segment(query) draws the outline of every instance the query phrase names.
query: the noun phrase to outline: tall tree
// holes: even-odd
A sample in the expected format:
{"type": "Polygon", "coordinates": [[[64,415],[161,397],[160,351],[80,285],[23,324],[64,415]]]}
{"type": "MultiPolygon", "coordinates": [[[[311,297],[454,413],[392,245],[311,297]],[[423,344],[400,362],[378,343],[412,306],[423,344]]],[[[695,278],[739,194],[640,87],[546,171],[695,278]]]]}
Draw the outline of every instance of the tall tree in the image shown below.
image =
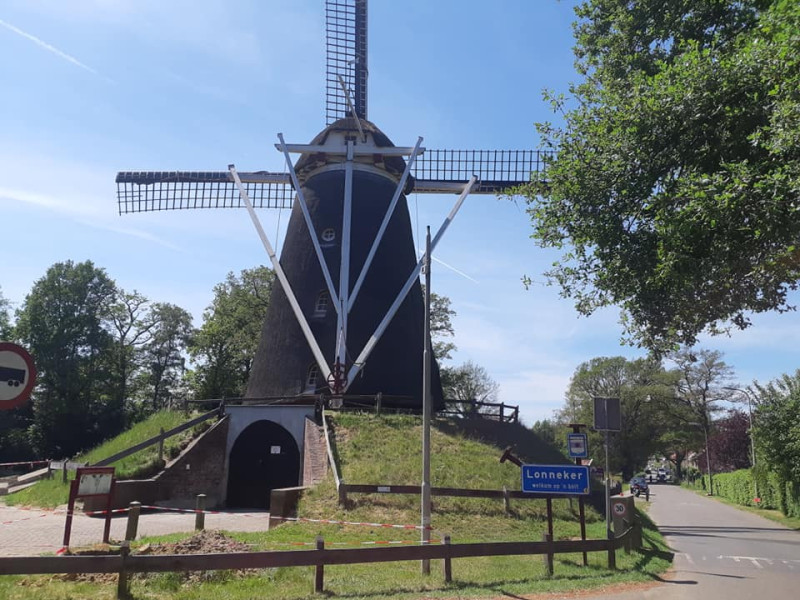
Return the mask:
{"type": "Polygon", "coordinates": [[[275,274],[265,266],[255,268],[242,270],[239,276],[229,273],[225,281],[214,287],[214,297],[210,306],[204,312],[203,323],[193,340],[190,349],[191,357],[197,364],[195,376],[195,394],[199,399],[241,396],[245,390],[269,302],[275,274]]]}
{"type": "MultiPolygon", "coordinates": [[[[572,378],[566,396],[565,408],[560,420],[589,424],[593,423],[593,397],[615,397],[620,399],[621,411],[621,431],[609,435],[609,456],[612,470],[621,472],[626,480],[645,465],[648,459],[658,447],[657,441],[663,432],[662,421],[658,416],[658,404],[654,398],[668,395],[674,376],[667,372],[659,361],[648,359],[627,360],[623,357],[598,357],[579,365],[572,378]]],[[[604,461],[604,436],[597,432],[590,432],[590,453],[601,465],[604,461]]]]}
{"type": "Polygon", "coordinates": [[[654,350],[671,350],[679,344],[692,345],[701,331],[748,327],[750,312],[790,310],[787,294],[800,280],[800,98],[800,3],[793,0],[640,0],[584,0],[576,10],[576,65],[581,81],[570,86],[568,97],[547,94],[565,125],[538,124],[544,147],[555,151],[545,179],[526,188],[536,240],[542,245],[566,250],[549,274],[584,315],[604,306],[619,305],[623,310],[628,339],[654,350]]]}
{"type": "Polygon", "coordinates": [[[54,264],[34,285],[17,314],[17,335],[30,351],[37,365],[38,382],[33,401],[34,422],[31,431],[34,445],[41,456],[68,456],[118,431],[124,422],[121,412],[107,409],[106,404],[114,392],[107,355],[113,341],[107,330],[109,306],[114,296],[115,286],[104,270],[96,267],[91,261],[76,263],[67,261],[54,264]]]}
{"type": "MultiPolygon", "coordinates": [[[[703,433],[704,445],[707,445],[713,433],[714,415],[719,413],[722,409],[719,402],[729,400],[732,395],[728,387],[733,373],[733,369],[722,360],[722,354],[718,351],[684,349],[670,356],[676,367],[678,377],[673,398],[663,398],[662,408],[676,421],[682,423],[685,428],[695,428],[703,433]]],[[[704,469],[709,471],[709,479],[713,480],[713,464],[709,453],[704,469]]]]}
{"type": "Polygon", "coordinates": [[[10,309],[10,302],[2,295],[2,288],[0,288],[0,341],[9,340],[11,336],[11,322],[9,313],[10,309]]]}
{"type": "Polygon", "coordinates": [[[150,337],[142,350],[142,359],[147,377],[147,392],[153,411],[170,406],[178,394],[185,369],[184,353],[191,342],[194,331],[191,315],[185,310],[175,305],[164,303],[157,303],[152,308],[151,319],[154,325],[150,332],[150,337]]]}
{"type": "MultiPolygon", "coordinates": [[[[709,439],[709,450],[713,472],[728,472],[741,469],[749,468],[751,464],[749,429],[749,419],[744,412],[737,410],[729,410],[725,416],[716,420],[714,424],[714,433],[709,439]]],[[[701,466],[704,464],[705,458],[701,457],[697,460],[701,466]]]]}
{"type": "MultiPolygon", "coordinates": [[[[442,361],[452,359],[452,354],[456,349],[455,343],[451,341],[454,336],[454,330],[451,319],[458,313],[451,308],[451,301],[449,297],[441,295],[431,292],[431,315],[430,332],[434,354],[437,360],[442,361]]],[[[425,289],[423,285],[423,294],[425,289]]]]}
{"type": "Polygon", "coordinates": [[[496,402],[499,389],[499,385],[488,373],[485,368],[471,361],[468,361],[459,366],[442,369],[442,383],[444,396],[450,407],[467,416],[490,411],[491,407],[481,407],[473,402],[484,402],[489,403],[496,402]]]}
{"type": "Polygon", "coordinates": [[[109,312],[109,329],[114,337],[113,355],[117,381],[114,401],[121,406],[129,399],[130,391],[130,383],[135,377],[140,366],[141,351],[144,345],[150,341],[156,322],[150,310],[149,300],[137,291],[128,292],[117,288],[109,312]]]}

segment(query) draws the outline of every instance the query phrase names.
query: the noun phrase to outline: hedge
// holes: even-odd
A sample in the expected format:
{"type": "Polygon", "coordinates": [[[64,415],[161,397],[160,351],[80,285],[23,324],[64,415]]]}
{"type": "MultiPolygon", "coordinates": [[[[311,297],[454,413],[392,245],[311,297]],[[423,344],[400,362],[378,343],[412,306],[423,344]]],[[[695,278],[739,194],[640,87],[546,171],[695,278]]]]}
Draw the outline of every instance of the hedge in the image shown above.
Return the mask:
{"type": "MultiPolygon", "coordinates": [[[[714,494],[741,505],[780,510],[785,516],[800,517],[800,491],[796,485],[791,482],[781,482],[776,474],[756,469],[759,503],[753,502],[755,490],[753,480],[753,474],[751,469],[744,469],[733,472],[714,474],[713,478],[714,494]]],[[[693,483],[695,488],[708,490],[708,475],[704,476],[693,483]]]]}

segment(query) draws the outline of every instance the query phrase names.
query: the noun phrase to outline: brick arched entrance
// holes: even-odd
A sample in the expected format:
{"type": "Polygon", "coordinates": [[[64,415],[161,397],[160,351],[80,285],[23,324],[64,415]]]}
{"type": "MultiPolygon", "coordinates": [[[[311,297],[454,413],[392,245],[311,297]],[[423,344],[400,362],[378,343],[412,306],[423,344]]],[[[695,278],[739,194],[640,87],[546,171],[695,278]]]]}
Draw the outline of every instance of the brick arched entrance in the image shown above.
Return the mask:
{"type": "Polygon", "coordinates": [[[270,493],[272,489],[298,486],[300,471],[300,454],[298,446],[292,434],[280,424],[267,420],[258,420],[247,426],[238,436],[234,442],[229,455],[227,494],[227,507],[268,509],[270,504],[270,493]]]}

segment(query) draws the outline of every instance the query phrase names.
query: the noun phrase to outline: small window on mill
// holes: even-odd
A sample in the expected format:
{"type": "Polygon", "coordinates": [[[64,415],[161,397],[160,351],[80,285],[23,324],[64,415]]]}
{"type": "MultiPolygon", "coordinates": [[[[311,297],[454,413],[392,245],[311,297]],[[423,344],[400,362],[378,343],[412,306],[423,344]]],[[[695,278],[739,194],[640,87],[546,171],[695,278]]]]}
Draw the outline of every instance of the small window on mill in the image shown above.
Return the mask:
{"type": "Polygon", "coordinates": [[[321,291],[318,296],[315,304],[314,313],[313,317],[321,317],[325,316],[327,312],[330,299],[329,293],[326,291],[321,291]]]}
{"type": "Polygon", "coordinates": [[[336,231],[332,228],[327,228],[322,231],[321,236],[321,240],[326,243],[331,243],[335,240],[336,236],[336,231]]]}
{"type": "Polygon", "coordinates": [[[316,391],[319,381],[319,370],[318,366],[314,362],[308,368],[305,392],[309,392],[312,393],[316,391]]]}

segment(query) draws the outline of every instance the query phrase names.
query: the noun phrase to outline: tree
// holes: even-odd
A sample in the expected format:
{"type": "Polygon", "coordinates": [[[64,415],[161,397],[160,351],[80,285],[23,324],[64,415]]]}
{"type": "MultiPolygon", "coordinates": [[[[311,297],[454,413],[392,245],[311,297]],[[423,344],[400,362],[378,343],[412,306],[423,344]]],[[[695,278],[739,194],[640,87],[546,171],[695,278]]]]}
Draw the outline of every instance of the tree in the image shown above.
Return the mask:
{"type": "MultiPolygon", "coordinates": [[[[760,464],[766,464],[768,469],[776,474],[782,484],[791,484],[795,498],[800,497],[800,421],[797,417],[800,413],[800,369],[793,374],[785,374],[765,385],[754,384],[758,399],[754,416],[756,445],[760,464]]],[[[781,494],[782,510],[786,513],[786,500],[781,494]]]]}
{"type": "Polygon", "coordinates": [[[2,288],[0,288],[0,341],[4,341],[10,339],[11,335],[11,323],[9,314],[10,304],[8,300],[3,297],[2,288]]]}
{"type": "Polygon", "coordinates": [[[98,268],[90,261],[80,263],[66,262],[54,264],[34,285],[17,314],[16,330],[19,338],[31,353],[37,366],[38,382],[33,399],[33,424],[30,430],[33,444],[40,456],[60,457],[69,456],[119,431],[124,421],[121,413],[106,406],[114,388],[108,356],[113,341],[107,330],[109,309],[115,293],[115,285],[103,269],[98,268]]]}
{"type": "Polygon", "coordinates": [[[174,397],[179,393],[178,389],[181,383],[185,366],[184,353],[191,342],[194,331],[191,315],[185,310],[175,305],[164,303],[156,303],[152,309],[152,321],[154,325],[149,339],[142,349],[142,361],[145,366],[147,382],[147,391],[153,412],[170,406],[174,397]]]}
{"type": "Polygon", "coordinates": [[[229,397],[238,397],[244,394],[266,314],[274,281],[274,273],[265,266],[242,270],[238,277],[231,272],[223,282],[214,287],[214,297],[210,306],[204,311],[203,324],[197,332],[189,348],[193,361],[197,363],[195,378],[195,394],[199,399],[229,397]]]}
{"type": "MultiPolygon", "coordinates": [[[[675,396],[671,398],[661,398],[663,410],[676,421],[682,423],[685,428],[694,428],[703,433],[705,447],[709,446],[708,442],[712,434],[713,416],[722,410],[718,403],[731,397],[731,391],[727,387],[734,371],[722,359],[722,354],[717,351],[703,350],[695,351],[684,349],[671,355],[671,360],[675,363],[678,377],[675,387],[675,396]]],[[[709,475],[710,490],[713,490],[713,476],[711,466],[711,457],[707,454],[705,468],[709,475]]]]}
{"type": "Polygon", "coordinates": [[[152,336],[151,330],[155,327],[156,321],[151,313],[148,299],[136,291],[130,293],[123,290],[117,289],[109,311],[110,330],[115,340],[113,351],[117,383],[115,397],[115,402],[123,406],[129,398],[129,385],[137,373],[140,366],[140,356],[142,347],[149,342],[152,336]]]}
{"type": "MultiPolygon", "coordinates": [[[[658,415],[658,403],[652,399],[669,394],[674,376],[667,372],[658,360],[646,359],[627,360],[623,357],[598,357],[579,365],[572,377],[566,396],[565,407],[560,417],[561,421],[589,424],[593,423],[593,397],[615,397],[620,399],[621,411],[621,431],[609,435],[609,454],[611,470],[621,471],[626,480],[646,464],[647,460],[658,447],[658,439],[663,432],[662,421],[658,415]]],[[[590,455],[600,464],[604,463],[604,435],[598,432],[589,432],[590,455]]]]}
{"type": "Polygon", "coordinates": [[[541,245],[566,250],[548,274],[583,315],[612,304],[622,306],[627,339],[653,350],[674,350],[678,344],[692,345],[700,332],[748,327],[750,312],[791,310],[787,297],[800,278],[800,154],[800,95],[800,4],[791,0],[687,0],[678,2],[659,0],[585,0],[576,10],[576,66],[582,81],[569,87],[569,97],[548,93],[554,109],[563,115],[564,125],[537,124],[545,148],[554,150],[545,181],[535,182],[522,191],[528,197],[535,238],[541,245]]]}
{"type": "MultiPolygon", "coordinates": [[[[451,318],[457,315],[456,311],[451,308],[451,301],[449,297],[432,292],[430,293],[430,332],[434,354],[437,360],[441,361],[448,360],[452,358],[451,354],[456,350],[456,345],[450,340],[454,335],[454,329],[452,323],[451,318]]],[[[425,286],[423,283],[422,288],[423,296],[425,293],[425,286]]]]}
{"type": "Polygon", "coordinates": [[[451,407],[467,416],[482,412],[488,412],[491,407],[481,407],[474,404],[474,402],[496,402],[499,389],[499,385],[488,373],[485,368],[471,361],[467,361],[461,366],[442,369],[442,384],[445,399],[451,407]]]}
{"type": "MultiPolygon", "coordinates": [[[[709,450],[713,472],[728,472],[751,467],[749,428],[749,419],[744,412],[737,410],[730,410],[725,417],[719,419],[714,422],[714,433],[709,439],[709,450]]],[[[703,464],[705,458],[701,456],[698,463],[703,464]]]]}

